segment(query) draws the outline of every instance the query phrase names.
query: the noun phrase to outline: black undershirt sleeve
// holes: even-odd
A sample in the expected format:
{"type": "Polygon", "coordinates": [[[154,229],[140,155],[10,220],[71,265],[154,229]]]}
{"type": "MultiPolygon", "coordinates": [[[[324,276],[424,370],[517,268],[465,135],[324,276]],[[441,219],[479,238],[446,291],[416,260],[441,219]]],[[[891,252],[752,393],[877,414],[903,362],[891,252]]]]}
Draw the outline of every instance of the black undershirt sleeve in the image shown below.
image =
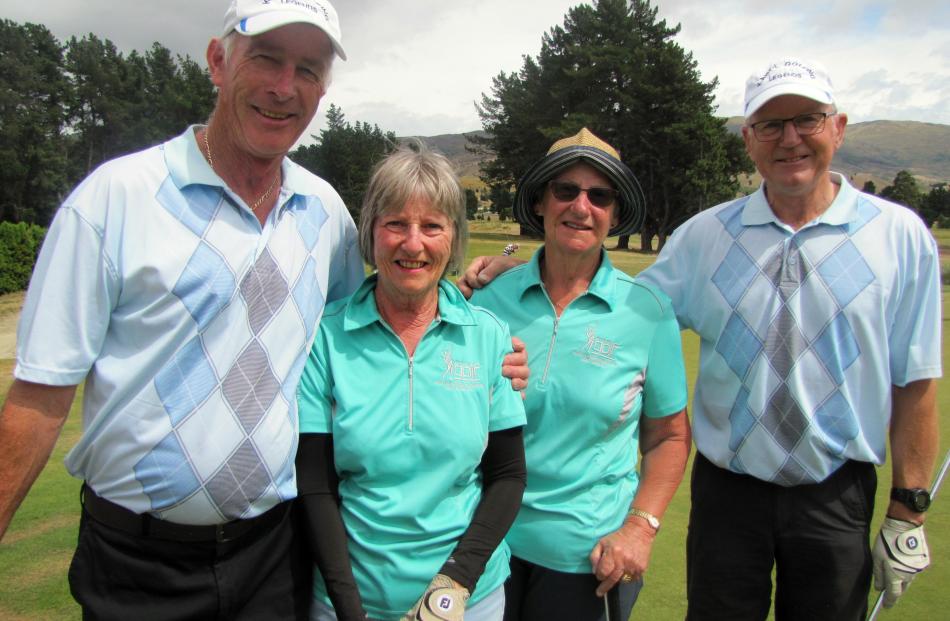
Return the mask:
{"type": "Polygon", "coordinates": [[[508,531],[518,512],[526,484],[526,468],[522,426],[489,433],[487,447],[482,457],[481,468],[483,483],[482,497],[474,513],[471,523],[464,533],[440,572],[456,581],[472,592],[489,559],[508,531]]]}
{"type": "Polygon", "coordinates": [[[339,508],[339,479],[335,469],[332,434],[323,433],[301,433],[296,460],[298,499],[303,515],[301,522],[314,560],[326,584],[328,593],[339,621],[364,621],[366,616],[352,571],[347,545],[347,536],[339,508]]]}

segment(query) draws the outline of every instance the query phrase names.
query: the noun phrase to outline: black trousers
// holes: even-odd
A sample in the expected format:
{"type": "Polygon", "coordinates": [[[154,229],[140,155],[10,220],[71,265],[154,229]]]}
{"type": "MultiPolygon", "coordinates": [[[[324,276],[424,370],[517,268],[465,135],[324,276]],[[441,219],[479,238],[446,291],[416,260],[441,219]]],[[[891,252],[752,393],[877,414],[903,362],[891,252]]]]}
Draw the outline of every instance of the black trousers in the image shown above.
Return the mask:
{"type": "Polygon", "coordinates": [[[69,570],[71,594],[82,607],[84,619],[133,621],[212,620],[307,620],[312,592],[312,567],[305,543],[297,533],[294,512],[279,504],[282,517],[229,541],[179,541],[127,533],[97,521],[84,506],[81,518],[77,548],[69,570]]]}
{"type": "MultiPolygon", "coordinates": [[[[504,621],[605,621],[605,599],[596,597],[595,592],[599,582],[594,574],[578,574],[562,572],[543,567],[516,557],[511,557],[511,576],[505,584],[505,608],[504,621]]],[[[642,579],[628,584],[619,583],[607,595],[611,609],[611,621],[627,621],[643,584],[642,579]]]]}
{"type": "Polygon", "coordinates": [[[875,467],[870,463],[849,461],[821,483],[788,487],[779,486],[719,468],[697,452],[693,467],[691,487],[692,502],[687,541],[687,619],[694,621],[717,620],[756,621],[767,618],[771,602],[773,565],[775,570],[775,617],[777,621],[857,621],[865,619],[871,578],[870,529],[877,480],[875,467]]]}

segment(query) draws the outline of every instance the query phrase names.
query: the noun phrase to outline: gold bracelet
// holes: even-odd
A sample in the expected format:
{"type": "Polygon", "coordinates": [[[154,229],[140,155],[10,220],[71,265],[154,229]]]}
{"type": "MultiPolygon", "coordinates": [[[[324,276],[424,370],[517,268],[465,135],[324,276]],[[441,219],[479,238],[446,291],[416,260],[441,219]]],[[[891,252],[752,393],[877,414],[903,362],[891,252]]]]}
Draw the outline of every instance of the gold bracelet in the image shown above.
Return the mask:
{"type": "Polygon", "coordinates": [[[631,508],[628,513],[628,516],[631,515],[639,517],[643,519],[657,532],[660,530],[660,522],[657,517],[650,513],[636,508],[631,508]]]}

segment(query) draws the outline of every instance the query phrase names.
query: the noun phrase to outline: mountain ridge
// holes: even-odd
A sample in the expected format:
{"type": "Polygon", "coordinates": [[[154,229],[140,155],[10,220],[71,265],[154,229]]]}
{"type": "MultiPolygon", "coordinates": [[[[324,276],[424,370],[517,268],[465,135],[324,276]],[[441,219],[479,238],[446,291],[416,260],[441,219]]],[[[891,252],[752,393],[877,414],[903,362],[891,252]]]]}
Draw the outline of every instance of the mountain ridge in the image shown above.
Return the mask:
{"type": "MultiPolygon", "coordinates": [[[[868,180],[873,181],[879,191],[892,183],[899,170],[909,170],[915,177],[922,190],[927,191],[933,183],[950,182],[950,125],[913,121],[880,120],[847,124],[844,143],[836,154],[831,168],[848,176],[859,189],[868,180]]],[[[485,136],[485,132],[477,130],[472,132],[412,137],[422,140],[432,149],[442,153],[451,160],[461,177],[478,177],[480,163],[488,158],[466,151],[467,136],[474,134],[485,136]]],[[[740,134],[743,122],[742,117],[731,117],[726,120],[726,127],[731,133],[740,134]]]]}

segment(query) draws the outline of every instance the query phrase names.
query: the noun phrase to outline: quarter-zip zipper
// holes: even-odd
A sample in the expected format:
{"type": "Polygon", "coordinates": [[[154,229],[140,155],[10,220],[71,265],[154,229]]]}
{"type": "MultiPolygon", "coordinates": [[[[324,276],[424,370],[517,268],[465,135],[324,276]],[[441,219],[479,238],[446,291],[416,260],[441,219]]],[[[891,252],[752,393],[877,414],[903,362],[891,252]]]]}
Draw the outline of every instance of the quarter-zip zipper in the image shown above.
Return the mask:
{"type": "MultiPolygon", "coordinates": [[[[385,329],[390,332],[402,348],[407,357],[408,363],[408,432],[413,432],[414,428],[414,400],[413,396],[414,388],[414,355],[409,355],[408,351],[403,343],[389,325],[382,321],[381,322],[385,329]]],[[[438,325],[441,323],[441,318],[437,315],[426,331],[416,348],[418,350],[426,336],[438,325]]]]}
{"type": "Polygon", "coordinates": [[[554,348],[556,343],[557,334],[559,323],[559,318],[555,313],[554,317],[553,328],[550,342],[543,373],[542,372],[541,384],[546,384],[547,379],[553,355],[554,348]]]}
{"type": "MultiPolygon", "coordinates": [[[[551,308],[553,316],[553,326],[551,338],[543,372],[540,382],[541,386],[546,384],[556,342],[560,317],[558,316],[556,308],[551,300],[542,281],[540,285],[542,291],[551,308]]],[[[573,300],[563,309],[562,314],[566,312],[567,308],[575,301],[573,300]]]]}
{"type": "Polygon", "coordinates": [[[413,367],[414,357],[409,355],[408,362],[408,378],[409,388],[408,393],[409,397],[408,410],[409,413],[408,418],[409,433],[413,431],[413,387],[413,367]]]}
{"type": "Polygon", "coordinates": [[[414,421],[413,402],[413,371],[414,355],[410,355],[404,344],[392,328],[384,321],[380,318],[380,323],[386,331],[390,333],[403,351],[408,361],[407,373],[408,385],[408,426],[407,431],[411,433],[413,430],[414,421]]]}

